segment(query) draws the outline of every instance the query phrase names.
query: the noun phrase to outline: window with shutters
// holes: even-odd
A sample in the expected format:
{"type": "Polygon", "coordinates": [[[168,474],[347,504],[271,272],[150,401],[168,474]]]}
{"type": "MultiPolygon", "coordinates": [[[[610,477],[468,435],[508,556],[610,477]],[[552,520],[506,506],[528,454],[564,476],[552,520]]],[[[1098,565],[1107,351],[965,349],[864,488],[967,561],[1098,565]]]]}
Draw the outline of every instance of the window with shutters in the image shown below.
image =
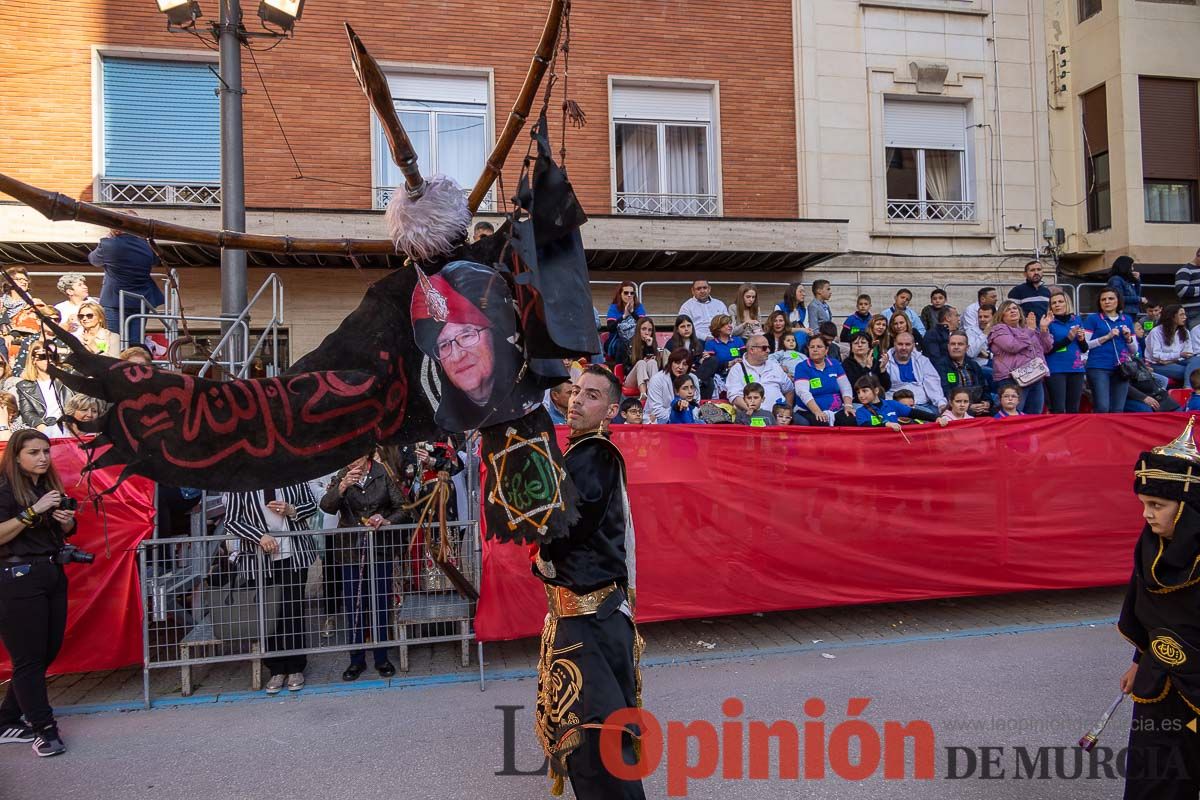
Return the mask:
{"type": "Polygon", "coordinates": [[[1200,182],[1200,103],[1197,81],[1143,76],[1139,78],[1139,95],[1142,150],[1145,221],[1152,223],[1200,223],[1197,205],[1197,187],[1200,182]]]}
{"type": "Polygon", "coordinates": [[[716,216],[721,213],[716,187],[713,134],[714,106],[712,90],[705,88],[666,88],[655,86],[614,84],[612,88],[612,109],[614,154],[614,213],[641,215],[716,216]]]}
{"type": "Polygon", "coordinates": [[[215,92],[218,82],[208,63],[104,57],[101,64],[103,129],[100,200],[114,203],[220,205],[220,184],[219,102],[215,92]]]}
{"type": "Polygon", "coordinates": [[[1081,96],[1083,133],[1088,224],[1089,232],[1111,228],[1111,201],[1106,89],[1103,85],[1081,96]]]}
{"type": "Polygon", "coordinates": [[[1079,22],[1082,22],[1099,13],[1102,9],[1102,0],[1078,0],[1078,12],[1079,22]]]}
{"type": "MultiPolygon", "coordinates": [[[[454,179],[469,193],[482,172],[490,145],[488,78],[482,75],[415,73],[392,73],[388,78],[397,112],[417,154],[419,168],[425,177],[442,174],[454,179]]],[[[393,162],[381,125],[373,118],[374,200],[375,208],[385,208],[396,190],[404,184],[399,167],[393,162]]],[[[481,210],[491,210],[492,202],[490,193],[481,205],[481,210]]]]}
{"type": "Polygon", "coordinates": [[[975,205],[970,195],[969,166],[967,155],[967,106],[963,104],[887,98],[884,105],[884,128],[888,219],[900,221],[974,222],[976,218],[975,205]]]}

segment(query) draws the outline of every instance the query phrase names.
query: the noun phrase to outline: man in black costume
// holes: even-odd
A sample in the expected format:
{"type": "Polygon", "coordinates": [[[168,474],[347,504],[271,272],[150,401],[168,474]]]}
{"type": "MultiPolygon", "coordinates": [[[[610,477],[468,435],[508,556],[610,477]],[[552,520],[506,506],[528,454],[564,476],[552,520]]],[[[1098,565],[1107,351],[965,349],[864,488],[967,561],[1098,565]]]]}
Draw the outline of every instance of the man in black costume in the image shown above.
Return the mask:
{"type": "MultiPolygon", "coordinates": [[[[625,485],[625,469],[621,454],[608,438],[605,423],[615,415],[621,396],[620,382],[604,367],[592,366],[574,384],[568,411],[570,443],[565,456],[566,468],[578,491],[579,520],[570,527],[569,536],[540,544],[532,571],[546,584],[549,613],[542,637],[536,730],[550,760],[554,794],[562,794],[564,776],[569,778],[578,800],[614,800],[645,797],[640,781],[622,781],[608,772],[601,759],[600,740],[609,715],[621,709],[641,706],[639,662],[642,644],[633,621],[635,569],[633,528],[625,485]]],[[[608,755],[634,764],[636,747],[634,733],[626,729],[620,734],[621,752],[608,755]]]]}
{"type": "Polygon", "coordinates": [[[1194,729],[1200,713],[1200,453],[1192,440],[1192,421],[1176,441],[1141,454],[1135,469],[1135,491],[1143,505],[1146,524],[1135,548],[1133,573],[1118,624],[1119,631],[1137,648],[1132,665],[1121,679],[1121,687],[1135,702],[1130,734],[1124,798],[1128,800],[1194,800],[1200,797],[1200,734],[1194,729]]]}

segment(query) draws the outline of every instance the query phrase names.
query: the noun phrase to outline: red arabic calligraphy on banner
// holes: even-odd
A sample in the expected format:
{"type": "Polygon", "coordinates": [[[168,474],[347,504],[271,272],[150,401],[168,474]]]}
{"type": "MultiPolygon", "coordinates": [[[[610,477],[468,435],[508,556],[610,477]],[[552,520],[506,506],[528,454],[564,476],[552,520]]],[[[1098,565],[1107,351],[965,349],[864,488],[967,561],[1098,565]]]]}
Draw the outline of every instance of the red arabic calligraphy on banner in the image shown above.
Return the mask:
{"type": "MultiPolygon", "coordinates": [[[[141,477],[131,477],[103,501],[106,522],[85,499],[88,488],[79,478],[86,457],[72,439],[56,439],[52,445],[52,458],[68,493],[80,501],[78,513],[78,532],[70,542],[96,555],[94,563],[66,567],[69,582],[68,617],[64,645],[49,673],[56,674],[112,669],[142,663],[143,655],[138,572],[135,548],[140,541],[152,533],[155,516],[153,482],[141,477]]],[[[93,491],[100,493],[113,485],[121,469],[111,468],[97,471],[92,479],[93,491]]],[[[7,654],[0,644],[0,680],[10,677],[11,667],[7,654]]]]}
{"type": "MultiPolygon", "coordinates": [[[[1187,421],[1184,414],[1038,416],[907,427],[904,434],[878,429],[766,428],[687,425],[613,426],[613,440],[625,455],[637,546],[638,619],[645,622],[839,605],[1120,584],[1129,579],[1133,545],[1143,526],[1132,486],[1132,467],[1139,452],[1175,438],[1187,421]]],[[[493,641],[537,635],[546,610],[541,584],[531,575],[527,549],[485,541],[476,629],[479,640],[493,641]]]]}

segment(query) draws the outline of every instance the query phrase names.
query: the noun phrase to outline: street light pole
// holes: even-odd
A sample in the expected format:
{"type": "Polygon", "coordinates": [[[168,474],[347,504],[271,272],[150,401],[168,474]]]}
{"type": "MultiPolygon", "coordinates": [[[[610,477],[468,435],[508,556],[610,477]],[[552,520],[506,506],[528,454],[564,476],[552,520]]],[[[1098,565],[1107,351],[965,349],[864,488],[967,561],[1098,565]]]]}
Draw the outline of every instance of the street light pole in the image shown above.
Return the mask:
{"type": "MultiPolygon", "coordinates": [[[[221,194],[222,228],[228,231],[244,232],[246,228],[242,102],[243,94],[240,55],[240,31],[242,20],[240,0],[220,0],[219,30],[220,120],[221,194]]],[[[245,251],[222,248],[220,276],[221,290],[221,316],[231,321],[243,312],[247,304],[247,262],[245,251]]]]}

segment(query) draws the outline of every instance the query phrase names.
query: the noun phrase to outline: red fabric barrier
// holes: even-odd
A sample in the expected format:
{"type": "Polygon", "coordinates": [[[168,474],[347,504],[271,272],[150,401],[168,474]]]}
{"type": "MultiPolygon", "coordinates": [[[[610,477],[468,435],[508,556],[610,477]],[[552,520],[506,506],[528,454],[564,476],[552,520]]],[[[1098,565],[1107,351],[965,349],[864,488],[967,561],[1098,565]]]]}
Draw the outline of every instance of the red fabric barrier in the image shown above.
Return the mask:
{"type": "MultiPolygon", "coordinates": [[[[104,498],[103,509],[107,518],[107,550],[112,556],[106,556],[105,523],[85,499],[87,490],[79,477],[86,458],[72,439],[53,440],[52,457],[68,494],[79,500],[78,533],[70,539],[71,543],[96,555],[95,563],[69,565],[66,569],[69,582],[68,618],[64,646],[49,672],[57,674],[110,669],[141,663],[143,656],[138,574],[135,548],[140,541],[152,533],[155,515],[153,483],[142,477],[130,477],[112,494],[104,498]]],[[[120,468],[110,468],[96,473],[92,479],[93,490],[99,493],[113,486],[120,468]]],[[[12,672],[7,654],[0,644],[0,680],[7,679],[12,672]]]]}
{"type": "MultiPolygon", "coordinates": [[[[908,443],[899,433],[876,429],[752,429],[730,426],[615,426],[613,439],[625,455],[637,542],[638,620],[654,621],[851,604],[1119,584],[1130,577],[1133,544],[1142,527],[1140,506],[1132,492],[1132,468],[1138,452],[1177,437],[1187,418],[1184,414],[1040,416],[907,427],[908,443]]],[[[530,573],[527,549],[484,541],[481,596],[476,622],[478,638],[487,641],[537,635],[545,612],[545,594],[530,573]]]]}

